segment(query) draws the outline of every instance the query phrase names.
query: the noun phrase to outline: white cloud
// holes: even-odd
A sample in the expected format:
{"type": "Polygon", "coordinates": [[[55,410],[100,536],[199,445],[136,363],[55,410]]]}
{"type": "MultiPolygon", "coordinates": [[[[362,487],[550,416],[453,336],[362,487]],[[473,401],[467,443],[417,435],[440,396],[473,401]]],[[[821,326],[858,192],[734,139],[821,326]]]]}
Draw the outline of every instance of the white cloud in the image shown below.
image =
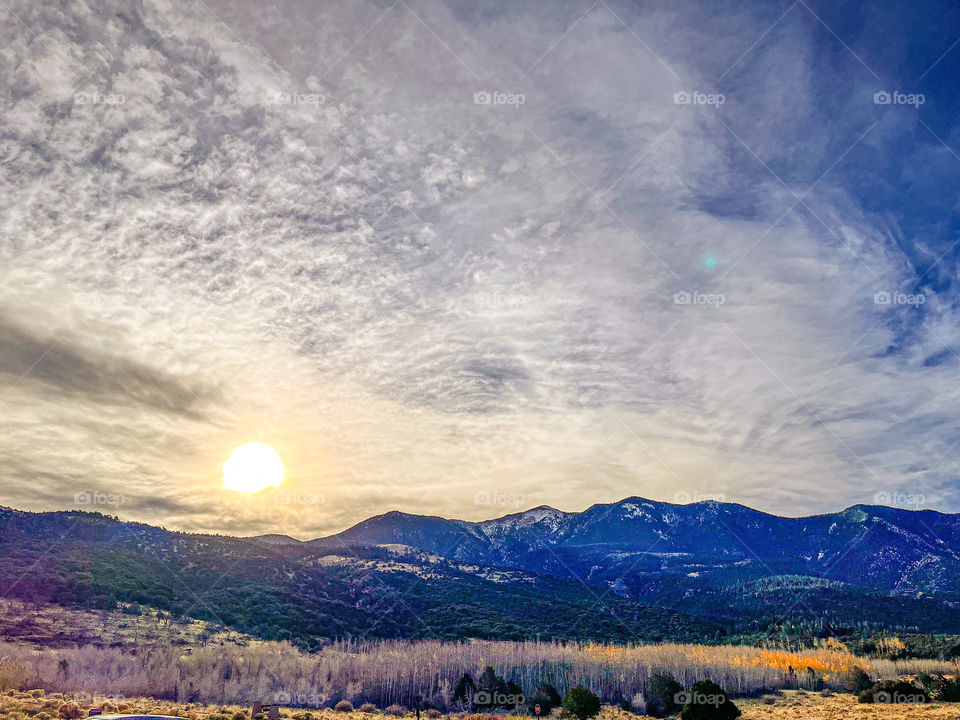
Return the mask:
{"type": "MultiPolygon", "coordinates": [[[[873,293],[902,285],[908,274],[892,245],[826,176],[794,214],[786,209],[871,124],[867,121],[810,144],[820,162],[791,162],[783,146],[813,101],[810,38],[785,25],[786,45],[756,50],[780,78],[730,92],[729,112],[673,104],[674,91],[703,89],[718,55],[732,63],[764,28],[739,16],[716,18],[714,46],[685,10],[647,15],[563,6],[545,18],[505,5],[480,18],[433,3],[392,8],[358,2],[306,16],[292,5],[246,11],[214,3],[184,12],[147,3],[145,15],[127,14],[101,30],[95,11],[73,2],[49,13],[22,3],[16,10],[41,40],[16,23],[5,23],[4,38],[25,63],[5,66],[3,125],[12,154],[3,183],[3,317],[17,341],[36,348],[60,338],[70,353],[55,350],[19,381],[34,359],[15,354],[2,370],[9,382],[0,445],[7,475],[0,502],[33,509],[65,506],[76,490],[111,490],[128,496],[124,516],[190,529],[320,533],[392,508],[476,518],[491,510],[471,503],[480,488],[574,509],[635,494],[670,500],[680,488],[789,513],[837,508],[914,479],[918,458],[947,447],[954,427],[923,422],[946,413],[948,370],[883,352],[895,333],[888,318],[911,310],[874,306],[873,293]],[[323,506],[293,508],[220,490],[219,467],[234,446],[249,439],[270,442],[285,458],[295,491],[324,495],[323,506]],[[156,385],[200,394],[190,411],[154,397],[156,385]],[[478,90],[525,94],[520,107],[474,104],[478,90]],[[81,91],[123,95],[123,103],[69,103],[81,91]],[[678,292],[723,296],[722,304],[676,305],[678,292]],[[70,376],[69,362],[91,369],[95,382],[70,376]],[[750,151],[787,175],[782,185],[750,151]]],[[[931,500],[953,502],[938,471],[929,477],[931,500]]],[[[946,340],[957,335],[947,311],[931,319],[946,340]]]]}

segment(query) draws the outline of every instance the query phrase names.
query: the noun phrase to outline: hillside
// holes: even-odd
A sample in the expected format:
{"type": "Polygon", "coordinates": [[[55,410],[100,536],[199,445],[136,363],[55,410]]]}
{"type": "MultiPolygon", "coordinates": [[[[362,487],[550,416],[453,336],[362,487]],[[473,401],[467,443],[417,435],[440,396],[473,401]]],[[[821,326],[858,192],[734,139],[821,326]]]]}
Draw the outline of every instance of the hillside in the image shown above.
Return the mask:
{"type": "Polygon", "coordinates": [[[0,511],[0,573],[9,596],[40,605],[50,603],[87,609],[111,610],[118,603],[137,603],[185,617],[203,620],[264,639],[289,640],[310,649],[337,637],[476,639],[480,638],[519,639],[542,637],[562,639],[650,640],[680,638],[696,641],[711,640],[725,631],[720,624],[614,596],[600,599],[602,590],[565,578],[458,562],[403,546],[359,547],[349,550],[324,550],[298,545],[275,545],[255,539],[181,534],[85,512],[25,513],[7,509],[0,511]]]}
{"type": "Polygon", "coordinates": [[[712,642],[735,637],[772,637],[780,633],[838,634],[889,629],[953,633],[959,631],[957,516],[860,506],[841,513],[804,518],[780,518],[739,506],[714,503],[680,506],[633,498],[571,514],[545,507],[477,523],[393,512],[367,520],[338,535],[306,542],[280,535],[245,538],[183,534],[86,512],[29,513],[0,509],[0,573],[10,597],[37,604],[103,610],[129,602],[267,640],[288,640],[313,649],[335,638],[547,639],[621,642],[661,640],[712,642]]]}

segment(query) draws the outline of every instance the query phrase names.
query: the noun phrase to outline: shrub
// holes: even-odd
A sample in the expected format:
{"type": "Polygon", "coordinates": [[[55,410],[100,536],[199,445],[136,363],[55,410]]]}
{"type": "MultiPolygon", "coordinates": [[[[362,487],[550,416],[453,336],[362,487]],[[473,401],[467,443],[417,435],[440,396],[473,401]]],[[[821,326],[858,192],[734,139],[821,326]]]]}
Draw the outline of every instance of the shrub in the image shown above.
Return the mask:
{"type": "Polygon", "coordinates": [[[397,704],[393,704],[389,706],[384,710],[385,714],[393,716],[404,716],[407,712],[407,708],[397,704]]]}
{"type": "Polygon", "coordinates": [[[572,713],[573,715],[581,720],[586,720],[598,714],[600,710],[600,701],[597,695],[588,689],[581,686],[578,686],[569,690],[563,700],[563,707],[572,713]]]}
{"type": "Polygon", "coordinates": [[[944,702],[960,702],[960,678],[948,679],[943,677],[943,681],[939,688],[938,699],[944,702]]]}
{"type": "Polygon", "coordinates": [[[854,667],[843,675],[843,686],[848,693],[857,695],[862,692],[870,689],[873,685],[873,681],[863,668],[859,667],[854,667]]]}
{"type": "Polygon", "coordinates": [[[540,705],[541,711],[541,716],[549,715],[553,710],[561,705],[563,701],[559,693],[553,685],[547,684],[542,684],[535,687],[534,691],[530,696],[526,697],[526,709],[529,714],[535,714],[534,709],[536,705],[540,705]]]}
{"type": "Polygon", "coordinates": [[[59,710],[59,717],[65,720],[77,720],[83,717],[87,714],[74,702],[69,702],[62,705],[59,710]]]}
{"type": "Polygon", "coordinates": [[[683,691],[683,687],[670,675],[661,673],[650,676],[644,689],[643,694],[647,714],[652,717],[663,718],[679,710],[678,694],[683,691]]]}
{"type": "Polygon", "coordinates": [[[728,697],[722,688],[714,682],[708,679],[697,682],[686,695],[681,715],[682,720],[732,720],[741,716],[741,711],[728,697]]]}
{"type": "Polygon", "coordinates": [[[858,702],[863,703],[906,704],[930,703],[930,696],[926,689],[905,680],[883,681],[876,683],[873,687],[858,694],[858,702]]]}
{"type": "Polygon", "coordinates": [[[761,700],[763,704],[770,705],[774,705],[777,701],[777,697],[773,695],[764,695],[761,700]]]}
{"type": "Polygon", "coordinates": [[[346,713],[352,712],[354,708],[349,701],[344,699],[336,703],[333,709],[337,712],[346,713]]]}
{"type": "Polygon", "coordinates": [[[233,714],[232,719],[233,720],[247,720],[245,713],[238,711],[233,714]]]}
{"type": "Polygon", "coordinates": [[[426,712],[427,717],[433,720],[437,720],[435,719],[442,717],[442,713],[438,710],[434,708],[429,708],[426,712]]]}
{"type": "Polygon", "coordinates": [[[375,704],[367,702],[362,704],[359,709],[360,712],[369,713],[374,713],[378,710],[375,704]]]}
{"type": "Polygon", "coordinates": [[[960,702],[960,679],[946,677],[942,674],[931,675],[926,673],[921,672],[916,676],[916,680],[927,692],[932,699],[947,702],[960,702]]]}
{"type": "MultiPolygon", "coordinates": [[[[312,713],[306,711],[302,711],[292,715],[292,720],[313,720],[313,716],[312,713]]],[[[209,720],[213,720],[213,716],[211,716],[206,719],[209,720]]]]}
{"type": "Polygon", "coordinates": [[[469,673],[464,673],[456,684],[452,699],[453,703],[467,703],[471,701],[473,696],[477,689],[476,684],[469,673]]]}

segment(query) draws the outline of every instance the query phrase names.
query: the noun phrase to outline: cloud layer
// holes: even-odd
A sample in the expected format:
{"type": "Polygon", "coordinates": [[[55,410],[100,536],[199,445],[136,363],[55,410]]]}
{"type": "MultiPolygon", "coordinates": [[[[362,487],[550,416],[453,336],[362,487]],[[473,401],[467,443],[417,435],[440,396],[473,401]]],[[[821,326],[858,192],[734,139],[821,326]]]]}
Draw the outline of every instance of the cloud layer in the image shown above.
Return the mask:
{"type": "Polygon", "coordinates": [[[315,536],[392,508],[476,519],[544,503],[572,510],[634,494],[667,500],[714,496],[792,515],[912,493],[934,507],[960,511],[955,478],[957,324],[951,285],[956,268],[947,221],[921,235],[919,213],[872,206],[862,189],[890,177],[878,159],[899,146],[902,166],[921,163],[955,179],[950,128],[922,108],[875,104],[873,94],[897,83],[870,39],[871,10],[856,30],[804,3],[757,10],[571,2],[533,9],[506,3],[199,3],[16,2],[3,10],[0,338],[2,503],[29,509],[69,508],[83,492],[109,495],[122,516],[189,530],[315,536]],[[252,439],[277,447],[290,474],[283,493],[237,496],[220,488],[220,467],[234,446],[252,439]]]}

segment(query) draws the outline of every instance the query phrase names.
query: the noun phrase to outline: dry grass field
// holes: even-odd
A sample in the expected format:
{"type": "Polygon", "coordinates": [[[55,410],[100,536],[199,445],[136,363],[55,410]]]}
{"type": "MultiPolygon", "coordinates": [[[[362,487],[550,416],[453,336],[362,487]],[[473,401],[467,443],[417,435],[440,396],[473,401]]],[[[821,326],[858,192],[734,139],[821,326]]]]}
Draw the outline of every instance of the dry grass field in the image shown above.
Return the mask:
{"type": "Polygon", "coordinates": [[[767,704],[762,700],[736,700],[736,704],[743,711],[742,720],[900,720],[912,718],[918,720],[959,720],[960,708],[957,704],[943,703],[933,703],[921,705],[859,704],[853,695],[839,693],[827,696],[816,693],[786,691],[776,697],[772,704],[767,704]]]}
{"type": "MultiPolygon", "coordinates": [[[[0,717],[4,720],[74,720],[87,717],[91,708],[101,708],[110,712],[131,712],[180,716],[192,720],[249,720],[249,708],[236,705],[179,704],[147,698],[124,699],[55,693],[47,694],[40,690],[26,691],[6,691],[0,695],[0,717]]],[[[924,705],[859,705],[853,696],[845,694],[828,694],[787,691],[764,699],[736,700],[743,713],[742,720],[910,720],[957,720],[960,716],[960,708],[954,704],[935,703],[924,705]]],[[[284,707],[280,712],[281,718],[293,720],[375,720],[392,717],[379,710],[371,712],[337,712],[331,709],[308,711],[284,707]]],[[[638,716],[612,706],[604,706],[597,720],[630,720],[638,716]]],[[[526,716],[450,715],[440,717],[450,720],[529,720],[526,716]]],[[[562,710],[551,716],[563,720],[570,717],[562,710]]],[[[415,714],[409,712],[396,718],[412,720],[415,714]]]]}

